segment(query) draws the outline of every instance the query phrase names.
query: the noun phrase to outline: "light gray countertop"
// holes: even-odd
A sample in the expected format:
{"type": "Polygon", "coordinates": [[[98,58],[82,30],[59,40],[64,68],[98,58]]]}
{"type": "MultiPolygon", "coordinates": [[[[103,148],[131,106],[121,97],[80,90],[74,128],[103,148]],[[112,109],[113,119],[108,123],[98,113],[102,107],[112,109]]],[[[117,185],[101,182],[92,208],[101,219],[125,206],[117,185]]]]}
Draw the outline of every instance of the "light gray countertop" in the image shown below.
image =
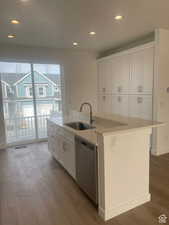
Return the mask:
{"type": "Polygon", "coordinates": [[[95,127],[94,129],[84,130],[76,130],[65,125],[65,123],[81,121],[86,123],[89,121],[88,114],[84,113],[81,113],[74,111],[73,111],[65,116],[59,118],[54,116],[52,116],[49,120],[67,130],[68,130],[92,143],[97,145],[97,138],[98,134],[100,134],[104,136],[107,135],[117,135],[122,134],[128,132],[132,130],[141,129],[151,127],[157,127],[163,125],[165,124],[163,123],[162,123],[154,121],[145,120],[138,118],[124,117],[119,115],[113,114],[94,113],[93,117],[94,121],[93,126],[95,127]]]}

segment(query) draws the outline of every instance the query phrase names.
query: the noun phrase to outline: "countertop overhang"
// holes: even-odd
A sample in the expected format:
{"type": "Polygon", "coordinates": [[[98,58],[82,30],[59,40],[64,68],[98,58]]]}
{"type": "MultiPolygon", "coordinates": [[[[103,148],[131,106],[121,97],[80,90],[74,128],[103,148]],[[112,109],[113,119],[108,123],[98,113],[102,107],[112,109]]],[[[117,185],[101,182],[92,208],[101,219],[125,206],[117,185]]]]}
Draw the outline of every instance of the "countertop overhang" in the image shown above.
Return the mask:
{"type": "Polygon", "coordinates": [[[95,127],[94,129],[82,130],[76,130],[65,125],[65,123],[78,121],[85,122],[85,124],[87,119],[88,121],[88,115],[83,113],[76,112],[72,113],[72,112],[67,115],[68,116],[63,116],[59,121],[55,116],[51,116],[48,120],[69,131],[74,133],[75,135],[79,136],[96,145],[97,145],[97,138],[98,134],[100,134],[104,136],[111,135],[121,135],[135,130],[149,128],[153,128],[165,125],[165,123],[137,118],[126,117],[114,114],[96,113],[95,112],[93,116],[94,120],[93,126],[95,127]]]}

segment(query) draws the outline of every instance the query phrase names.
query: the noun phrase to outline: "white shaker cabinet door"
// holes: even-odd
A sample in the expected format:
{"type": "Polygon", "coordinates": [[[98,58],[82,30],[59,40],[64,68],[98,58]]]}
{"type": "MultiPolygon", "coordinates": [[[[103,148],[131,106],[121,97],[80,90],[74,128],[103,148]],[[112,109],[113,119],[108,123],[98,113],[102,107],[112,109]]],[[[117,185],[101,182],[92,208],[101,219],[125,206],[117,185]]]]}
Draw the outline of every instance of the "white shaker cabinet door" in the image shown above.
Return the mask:
{"type": "Polygon", "coordinates": [[[62,164],[63,166],[74,179],[75,179],[76,175],[75,177],[75,143],[73,143],[69,141],[65,138],[63,138],[62,147],[62,164]]]}
{"type": "Polygon", "coordinates": [[[63,140],[61,135],[55,135],[54,142],[54,149],[55,147],[54,155],[56,159],[60,162],[62,161],[62,144],[63,140]]]}
{"type": "Polygon", "coordinates": [[[112,98],[112,110],[113,114],[118,114],[124,116],[128,116],[128,95],[113,95],[112,98]]]}
{"type": "Polygon", "coordinates": [[[129,116],[131,117],[135,117],[150,120],[152,120],[152,96],[150,95],[131,95],[129,98],[129,116]]]}
{"type": "Polygon", "coordinates": [[[111,98],[112,100],[112,95],[108,95],[100,94],[98,97],[98,111],[104,113],[110,113],[112,112],[112,108],[111,105],[112,107],[112,102],[111,98]]]}
{"type": "Polygon", "coordinates": [[[129,90],[129,86],[130,72],[130,55],[119,55],[121,56],[116,56],[113,58],[112,69],[112,78],[113,88],[112,93],[115,94],[128,94],[129,90]]]}
{"type": "Polygon", "coordinates": [[[146,48],[138,51],[132,54],[131,59],[131,76],[130,89],[130,93],[135,94],[152,94],[153,84],[153,80],[154,60],[154,48],[152,47],[150,48],[146,48]]]}
{"type": "Polygon", "coordinates": [[[105,59],[103,60],[98,62],[98,84],[99,92],[105,94],[103,93],[107,94],[105,93],[111,93],[112,89],[112,60],[110,59],[105,59]]]}

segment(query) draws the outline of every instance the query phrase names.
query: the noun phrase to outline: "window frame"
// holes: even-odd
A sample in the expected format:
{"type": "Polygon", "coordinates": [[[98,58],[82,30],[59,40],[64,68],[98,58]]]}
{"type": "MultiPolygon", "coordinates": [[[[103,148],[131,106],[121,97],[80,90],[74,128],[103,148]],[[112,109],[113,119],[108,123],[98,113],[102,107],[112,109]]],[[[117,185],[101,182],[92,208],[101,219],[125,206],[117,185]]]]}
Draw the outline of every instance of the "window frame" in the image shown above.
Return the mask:
{"type": "Polygon", "coordinates": [[[33,98],[33,87],[32,87],[29,85],[30,86],[26,86],[26,97],[31,98],[33,98]],[[32,89],[32,95],[29,93],[31,93],[30,89],[32,89]]]}

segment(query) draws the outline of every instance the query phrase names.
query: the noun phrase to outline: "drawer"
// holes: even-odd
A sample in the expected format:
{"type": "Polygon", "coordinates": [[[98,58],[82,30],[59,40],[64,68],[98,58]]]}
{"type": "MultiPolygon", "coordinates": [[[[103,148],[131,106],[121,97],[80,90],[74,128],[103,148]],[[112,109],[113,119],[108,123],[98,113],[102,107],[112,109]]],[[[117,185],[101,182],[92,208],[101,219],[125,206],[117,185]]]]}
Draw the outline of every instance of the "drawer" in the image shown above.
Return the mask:
{"type": "Polygon", "coordinates": [[[74,138],[75,134],[72,132],[63,127],[61,127],[58,125],[50,121],[48,121],[48,127],[47,125],[48,131],[48,136],[53,136],[53,137],[57,135],[60,135],[67,139],[67,140],[72,142],[73,144],[74,142],[74,138]]]}

